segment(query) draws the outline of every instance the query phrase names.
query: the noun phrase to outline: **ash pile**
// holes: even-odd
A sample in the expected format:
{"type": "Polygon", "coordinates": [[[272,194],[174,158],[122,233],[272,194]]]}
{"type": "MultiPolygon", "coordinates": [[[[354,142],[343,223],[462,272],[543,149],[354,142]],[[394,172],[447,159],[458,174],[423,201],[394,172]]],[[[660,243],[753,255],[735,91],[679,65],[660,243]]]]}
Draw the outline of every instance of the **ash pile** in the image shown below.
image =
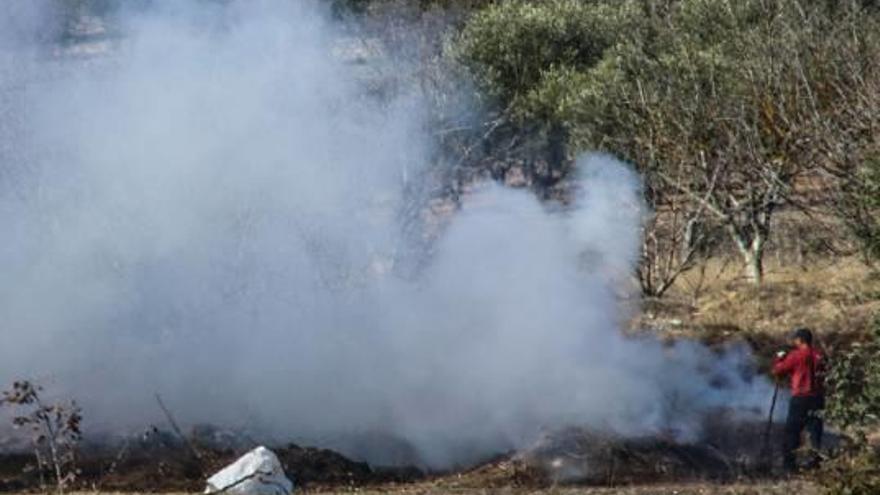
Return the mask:
{"type": "Polygon", "coordinates": [[[737,459],[708,442],[684,443],[661,436],[626,437],[580,429],[568,429],[543,436],[536,444],[516,456],[522,471],[541,484],[571,484],[612,485],[693,480],[733,480],[748,472],[748,464],[743,458],[737,459]]]}
{"type": "MultiPolygon", "coordinates": [[[[195,426],[186,436],[152,426],[141,433],[123,438],[92,439],[79,447],[77,463],[77,476],[71,488],[108,491],[169,492],[201,492],[205,487],[206,479],[257,447],[258,443],[245,433],[206,425],[195,426]]],[[[297,488],[324,487],[334,489],[348,487],[414,481],[425,477],[421,470],[413,467],[376,467],[357,461],[331,450],[286,443],[270,447],[280,462],[284,472],[289,474],[297,488]]],[[[38,471],[33,454],[22,447],[0,452],[0,492],[9,492],[41,489],[52,483],[38,471]]]]}
{"type": "MultiPolygon", "coordinates": [[[[576,484],[614,486],[643,483],[702,481],[732,482],[737,480],[767,478],[782,473],[780,446],[784,425],[777,422],[771,423],[769,431],[767,421],[738,418],[720,409],[714,414],[704,418],[699,438],[683,440],[672,434],[662,434],[628,437],[588,429],[572,428],[546,433],[530,447],[519,452],[510,458],[508,470],[516,481],[541,485],[576,484]]],[[[844,439],[833,432],[826,432],[824,448],[832,452],[844,439]]]]}
{"type": "Polygon", "coordinates": [[[736,419],[720,412],[706,419],[699,439],[682,440],[669,433],[640,436],[626,436],[583,428],[568,428],[546,432],[531,446],[484,464],[466,472],[456,481],[456,487],[465,488],[518,486],[541,487],[560,485],[621,486],[636,484],[715,481],[721,482],[772,477],[782,467],[776,465],[779,453],[775,450],[784,426],[773,423],[768,445],[764,443],[767,424],[760,421],[736,419]]]}

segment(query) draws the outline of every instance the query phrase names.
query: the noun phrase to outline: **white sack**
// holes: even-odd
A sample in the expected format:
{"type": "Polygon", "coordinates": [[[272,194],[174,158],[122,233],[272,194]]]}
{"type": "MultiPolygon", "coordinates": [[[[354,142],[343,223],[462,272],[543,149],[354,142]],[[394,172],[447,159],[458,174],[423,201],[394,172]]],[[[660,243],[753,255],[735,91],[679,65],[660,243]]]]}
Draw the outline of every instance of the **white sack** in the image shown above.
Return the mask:
{"type": "Polygon", "coordinates": [[[293,490],[293,483],[286,476],[279,460],[275,454],[267,448],[260,446],[244,455],[233,463],[214,474],[207,481],[206,494],[221,492],[234,495],[290,495],[293,490]]]}

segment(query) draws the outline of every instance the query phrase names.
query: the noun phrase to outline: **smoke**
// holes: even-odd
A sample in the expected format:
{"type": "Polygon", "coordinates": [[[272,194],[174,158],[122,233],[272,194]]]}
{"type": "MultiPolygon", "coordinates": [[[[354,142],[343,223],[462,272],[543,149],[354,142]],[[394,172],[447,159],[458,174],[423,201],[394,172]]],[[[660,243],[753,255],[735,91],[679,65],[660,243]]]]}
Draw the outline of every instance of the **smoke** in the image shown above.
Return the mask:
{"type": "Polygon", "coordinates": [[[160,419],[152,394],[158,391],[181,419],[249,428],[275,436],[336,445],[377,462],[385,460],[380,448],[355,449],[343,439],[384,433],[409,442],[426,465],[441,469],[526,444],[544,428],[581,424],[631,435],[673,431],[685,439],[699,434],[699,418],[717,406],[733,405],[746,411],[765,398],[766,384],[742,373],[749,356],[740,348],[719,356],[695,344],[623,338],[622,288],[637,258],[642,210],[638,176],[609,156],[592,155],[579,159],[580,193],[574,208],[548,208],[526,192],[488,185],[471,194],[432,247],[416,275],[398,269],[414,251],[403,213],[427,198],[413,196],[413,182],[429,173],[430,144],[417,91],[379,102],[362,88],[367,71],[339,56],[342,31],[308,2],[262,1],[180,5],[119,17],[124,35],[115,51],[100,59],[83,61],[29,50],[4,49],[0,138],[0,316],[0,383],[31,376],[82,402],[91,430],[124,431],[160,419]]]}

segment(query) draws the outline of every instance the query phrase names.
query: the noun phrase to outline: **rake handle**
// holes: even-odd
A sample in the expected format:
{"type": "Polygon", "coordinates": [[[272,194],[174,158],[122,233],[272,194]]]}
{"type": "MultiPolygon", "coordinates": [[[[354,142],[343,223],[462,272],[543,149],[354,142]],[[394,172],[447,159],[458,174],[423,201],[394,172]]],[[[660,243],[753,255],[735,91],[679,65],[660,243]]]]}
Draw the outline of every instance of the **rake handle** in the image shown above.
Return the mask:
{"type": "Polygon", "coordinates": [[[775,385],[768,417],[767,425],[765,429],[764,438],[764,450],[766,453],[769,449],[770,436],[772,429],[773,418],[778,397],[780,387],[778,381],[776,381],[775,385]]]}

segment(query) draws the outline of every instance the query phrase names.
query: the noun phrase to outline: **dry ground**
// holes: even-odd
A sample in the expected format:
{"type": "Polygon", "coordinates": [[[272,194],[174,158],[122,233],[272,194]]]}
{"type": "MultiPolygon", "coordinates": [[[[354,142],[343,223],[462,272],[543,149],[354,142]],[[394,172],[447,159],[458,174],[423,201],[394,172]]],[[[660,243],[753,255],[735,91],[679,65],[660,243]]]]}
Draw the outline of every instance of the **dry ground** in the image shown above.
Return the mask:
{"type": "MultiPolygon", "coordinates": [[[[817,495],[821,492],[815,485],[800,481],[753,484],[748,483],[723,485],[699,483],[689,484],[659,485],[606,488],[593,487],[583,488],[551,488],[535,489],[510,487],[496,488],[466,488],[456,487],[454,483],[443,482],[421,483],[409,485],[388,486],[365,489],[353,488],[349,490],[323,491],[308,490],[302,493],[322,495],[359,493],[365,495],[396,494],[427,495],[453,494],[458,495],[622,495],[791,495],[817,495]]],[[[81,492],[73,495],[117,495],[113,492],[81,492]]],[[[181,493],[169,495],[185,495],[181,493]]],[[[129,493],[125,495],[139,495],[129,493]]]]}
{"type": "MultiPolygon", "coordinates": [[[[530,489],[505,488],[495,489],[465,489],[461,490],[426,487],[416,487],[390,493],[404,493],[418,495],[438,495],[445,494],[468,495],[621,495],[778,495],[815,495],[820,492],[813,486],[801,483],[786,483],[782,484],[763,484],[717,485],[705,484],[642,486],[611,488],[564,488],[530,489]]],[[[376,495],[390,492],[381,490],[358,492],[363,494],[376,495]]],[[[346,492],[322,492],[327,494],[336,493],[341,494],[346,492]]]]}
{"type": "Polygon", "coordinates": [[[768,262],[765,284],[759,288],[744,280],[739,260],[713,259],[684,275],[663,299],[644,302],[643,313],[635,324],[671,337],[695,337],[712,341],[724,341],[737,338],[782,340],[791,328],[802,325],[811,326],[832,345],[837,341],[856,337],[864,332],[873,315],[880,311],[880,276],[854,257],[813,261],[809,264],[781,263],[771,258],[768,262]]]}

